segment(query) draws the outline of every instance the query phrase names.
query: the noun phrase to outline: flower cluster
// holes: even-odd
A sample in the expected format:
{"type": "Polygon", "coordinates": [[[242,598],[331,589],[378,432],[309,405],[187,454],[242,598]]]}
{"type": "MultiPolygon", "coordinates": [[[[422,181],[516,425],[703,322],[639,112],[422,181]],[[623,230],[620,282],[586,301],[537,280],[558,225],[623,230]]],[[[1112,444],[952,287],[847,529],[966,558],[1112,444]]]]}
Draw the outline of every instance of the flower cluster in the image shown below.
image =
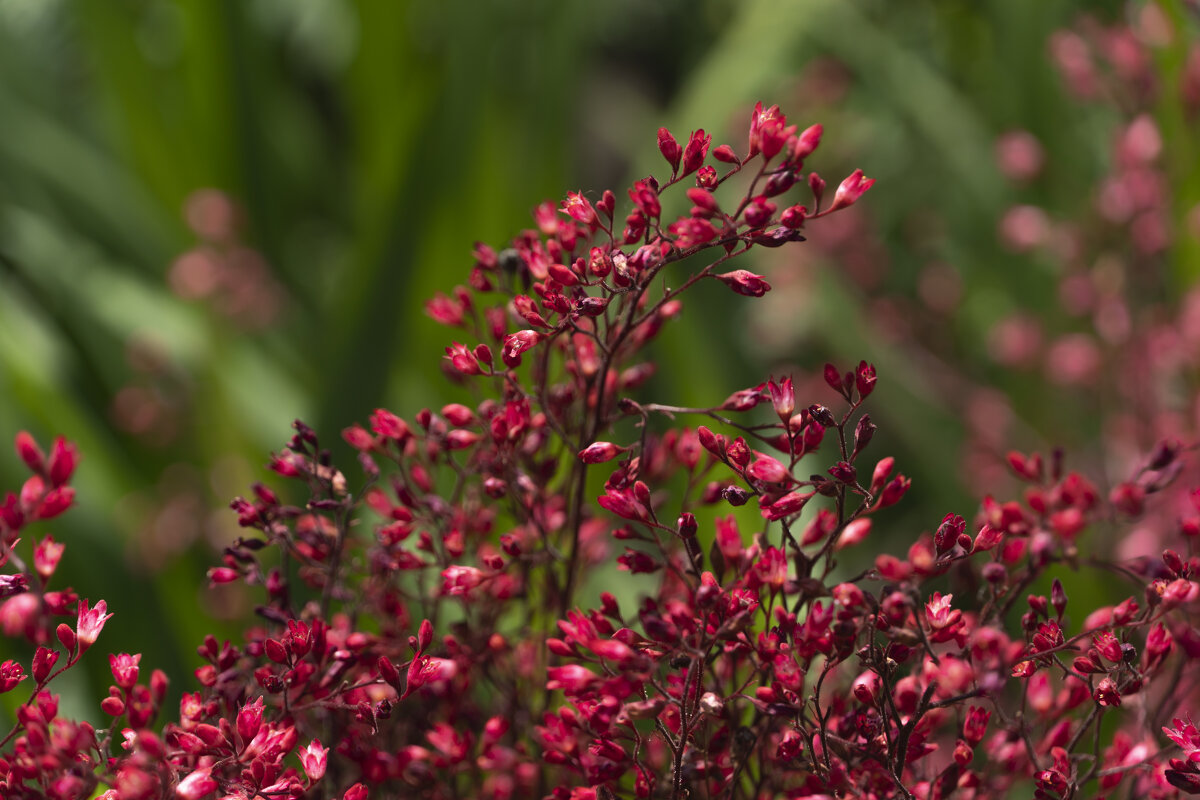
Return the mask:
{"type": "MultiPolygon", "coordinates": [[[[213,587],[242,581],[263,593],[256,620],[237,644],[208,638],[177,715],[162,723],[166,675],[139,684],[139,654],[110,655],[114,685],[99,706],[112,722],[106,730],[62,719],[47,685],[96,642],[108,610],[48,586],[63,548],[48,537],[34,545],[32,570],[16,554],[22,526],[66,510],[75,449],[60,440],[48,458],[23,434],[16,448],[35,476],[0,509],[5,560],[5,629],[31,640],[33,688],[0,752],[0,786],[4,797],[107,800],[385,797],[598,800],[613,798],[895,798],[1076,797],[1123,791],[1161,799],[1200,791],[1200,732],[1184,718],[1196,687],[1199,503],[1169,531],[1170,549],[1117,562],[1081,546],[1094,531],[1142,517],[1174,483],[1191,448],[1167,438],[1110,494],[1065,467],[1062,454],[1009,454],[1010,469],[1026,486],[1018,499],[985,498],[969,519],[951,512],[895,555],[861,556],[912,486],[891,457],[875,455],[868,405],[878,382],[873,365],[825,366],[826,395],[799,399],[792,378],[772,376],[709,407],[686,407],[648,400],[643,390],[655,372],[645,348],[683,309],[682,293],[707,280],[754,299],[772,290],[766,278],[735,264],[748,251],[800,242],[808,225],[854,204],[874,183],[855,170],[826,201],[825,180],[804,166],[822,139],[820,125],[801,130],[776,108],[759,105],[740,150],[697,130],[682,143],[664,128],[657,135],[668,172],[633,183],[624,215],[613,192],[538,206],[535,224],[500,251],[478,244],[468,283],[429,301],[429,314],[458,332],[446,351],[446,370],[476,398],[403,417],[383,408],[342,433],[358,464],[341,468],[315,431],[302,423],[269,467],[289,483],[233,501],[243,535],[208,574],[213,587]],[[1080,571],[1124,586],[1112,606],[1076,608],[1065,591],[1080,571]]],[[[2,687],[11,691],[26,677],[23,663],[0,664],[2,687]]]]}

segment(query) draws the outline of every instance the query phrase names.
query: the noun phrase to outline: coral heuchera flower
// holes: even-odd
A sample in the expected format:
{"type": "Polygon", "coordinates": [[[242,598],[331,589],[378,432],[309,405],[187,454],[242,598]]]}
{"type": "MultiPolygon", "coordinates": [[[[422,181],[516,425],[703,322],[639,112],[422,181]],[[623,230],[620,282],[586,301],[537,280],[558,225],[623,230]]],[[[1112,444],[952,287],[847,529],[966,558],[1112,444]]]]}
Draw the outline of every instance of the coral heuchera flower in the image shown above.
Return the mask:
{"type": "Polygon", "coordinates": [[[95,608],[89,608],[87,599],[79,601],[76,631],[75,631],[80,654],[94,644],[108,619],[114,615],[107,613],[107,605],[105,600],[97,601],[95,608]]]}
{"type": "Polygon", "coordinates": [[[303,768],[311,783],[315,783],[321,780],[325,773],[327,765],[328,748],[322,747],[321,741],[314,739],[305,750],[300,752],[300,757],[303,768]]]}
{"type": "Polygon", "coordinates": [[[1189,717],[1185,720],[1176,718],[1172,720],[1173,728],[1163,727],[1162,732],[1183,750],[1185,758],[1192,762],[1200,762],[1200,731],[1189,717]]]}
{"type": "Polygon", "coordinates": [[[735,270],[730,272],[713,276],[723,282],[735,292],[742,295],[753,297],[761,297],[772,288],[763,276],[752,273],[746,270],[735,270]]]}
{"type": "Polygon", "coordinates": [[[535,206],[533,225],[502,248],[474,245],[468,281],[427,305],[433,319],[456,330],[444,362],[462,394],[405,418],[382,407],[341,432],[358,464],[349,466],[304,422],[268,466],[293,489],[258,484],[232,504],[242,535],[227,544],[209,582],[255,593],[254,614],[235,643],[205,636],[178,708],[163,725],[168,676],[155,669],[144,682],[140,654],[109,654],[113,683],[96,705],[112,719],[107,729],[71,720],[48,688],[93,645],[111,614],[55,584],[66,549],[36,525],[71,506],[76,449],[60,438],[46,456],[29,434],[17,435],[16,454],[31,474],[0,505],[0,630],[34,652],[0,663],[0,693],[33,684],[0,748],[0,798],[113,800],[374,797],[600,800],[777,798],[873,800],[1122,797],[1168,800],[1200,792],[1200,730],[1181,720],[1157,731],[1197,687],[1200,503],[1195,484],[1195,435],[1166,437],[1113,481],[1107,497],[1055,455],[1010,453],[992,430],[984,449],[1021,482],[1016,498],[991,497],[918,536],[888,510],[912,485],[880,447],[876,367],[858,359],[837,365],[797,352],[806,377],[772,376],[725,387],[705,405],[672,405],[646,347],[682,312],[684,291],[715,278],[749,299],[772,289],[764,277],[738,267],[744,254],[820,236],[823,218],[856,202],[874,183],[855,170],[821,211],[825,181],[804,166],[823,138],[819,124],[798,132],[777,107],[755,106],[745,160],[723,145],[699,129],[682,145],[664,128],[656,143],[672,174],[643,177],[628,192],[574,193],[535,206]],[[1100,609],[1078,608],[1064,587],[1089,570],[1125,588],[1128,599],[1100,609]],[[1136,517],[1141,528],[1122,545],[1152,553],[1114,559],[1089,535],[1097,519],[1118,527],[1136,517]]]}
{"type": "Polygon", "coordinates": [[[861,169],[856,169],[840,184],[835,194],[833,202],[827,211],[831,212],[845,208],[853,204],[868,190],[874,185],[875,179],[865,178],[861,169]]]}

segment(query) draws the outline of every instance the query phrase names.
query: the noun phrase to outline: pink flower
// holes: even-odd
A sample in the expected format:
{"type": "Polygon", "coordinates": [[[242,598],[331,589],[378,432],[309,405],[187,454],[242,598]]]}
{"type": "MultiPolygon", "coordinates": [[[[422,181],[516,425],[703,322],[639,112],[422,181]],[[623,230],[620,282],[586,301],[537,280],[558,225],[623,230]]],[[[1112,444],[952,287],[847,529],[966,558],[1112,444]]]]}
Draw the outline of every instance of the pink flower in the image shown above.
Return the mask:
{"type": "Polygon", "coordinates": [[[142,654],[109,654],[110,667],[116,684],[120,687],[127,690],[131,688],[136,684],[139,672],[139,662],[142,654]]]}
{"type": "Polygon", "coordinates": [[[36,545],[34,551],[34,561],[35,569],[42,578],[47,579],[53,575],[65,549],[65,545],[54,541],[53,536],[48,536],[36,545]]]}
{"type": "Polygon", "coordinates": [[[484,576],[483,572],[477,568],[458,565],[452,565],[442,571],[443,583],[442,590],[443,594],[451,596],[463,596],[468,594],[483,582],[484,576]]]}
{"type": "Polygon", "coordinates": [[[856,169],[851,175],[844,179],[837,189],[833,202],[825,213],[829,213],[854,204],[874,183],[876,179],[865,178],[861,169],[856,169]]]}
{"type": "Polygon", "coordinates": [[[546,689],[557,690],[562,690],[566,695],[571,696],[580,694],[599,679],[597,675],[582,665],[573,664],[559,667],[552,667],[547,670],[548,679],[546,689]]]}
{"type": "Polygon", "coordinates": [[[218,783],[212,778],[209,769],[202,769],[191,773],[179,783],[175,791],[182,800],[199,800],[210,793],[218,790],[218,783]]]}
{"type": "Polygon", "coordinates": [[[541,337],[535,330],[521,330],[505,337],[501,354],[505,364],[512,368],[520,365],[522,354],[537,344],[541,337]]]}
{"type": "Polygon", "coordinates": [[[407,675],[407,683],[405,691],[401,698],[405,698],[417,689],[428,684],[453,678],[457,671],[457,665],[449,659],[419,655],[411,663],[407,675]]]}
{"type": "Polygon", "coordinates": [[[926,605],[926,620],[931,630],[930,640],[934,642],[944,642],[952,639],[959,640],[961,646],[962,641],[965,637],[963,615],[961,610],[951,608],[952,594],[943,595],[935,591],[926,605]]]}
{"type": "Polygon", "coordinates": [[[1193,762],[1200,762],[1200,730],[1192,722],[1189,715],[1186,722],[1178,718],[1173,719],[1174,728],[1162,727],[1163,732],[1175,743],[1183,749],[1186,759],[1193,762]]]}
{"type": "Polygon", "coordinates": [[[455,370],[465,375],[477,375],[482,373],[480,366],[471,350],[465,345],[454,341],[450,346],[445,348],[446,358],[455,370]]]}
{"type": "Polygon", "coordinates": [[[305,750],[301,751],[299,755],[303,768],[311,783],[315,783],[321,779],[326,771],[328,748],[323,748],[319,740],[314,739],[305,750]]]}
{"type": "Polygon", "coordinates": [[[89,609],[88,601],[84,599],[79,602],[77,624],[75,631],[79,649],[79,654],[81,654],[96,641],[107,620],[111,618],[112,614],[106,614],[107,605],[105,600],[99,600],[94,608],[89,609]]]}
{"type": "Polygon", "coordinates": [[[627,449],[610,442],[595,442],[577,453],[579,458],[583,462],[587,464],[596,464],[609,461],[627,450],[627,449]]]}

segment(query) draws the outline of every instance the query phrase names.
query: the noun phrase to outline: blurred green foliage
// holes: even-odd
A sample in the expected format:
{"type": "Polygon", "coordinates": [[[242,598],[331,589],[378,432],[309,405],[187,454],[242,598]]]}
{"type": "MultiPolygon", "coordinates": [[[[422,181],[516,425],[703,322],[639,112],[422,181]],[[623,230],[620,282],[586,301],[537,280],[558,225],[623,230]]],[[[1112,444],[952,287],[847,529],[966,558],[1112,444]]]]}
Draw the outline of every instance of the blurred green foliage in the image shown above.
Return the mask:
{"type": "MultiPolygon", "coordinates": [[[[963,289],[957,314],[917,321],[975,381],[1003,383],[1034,445],[1051,434],[1076,445],[1095,438],[1099,421],[1078,394],[1056,407],[1036,376],[1006,376],[984,363],[987,330],[1013,308],[1054,306],[1054,272],[1036,255],[1015,255],[997,246],[996,221],[1013,202],[1040,203],[1068,215],[1083,205],[1109,157],[1115,111],[1069,101],[1047,54],[1047,37],[1085,11],[1110,20],[1131,12],[1121,3],[1090,0],[776,0],[577,3],[548,0],[359,0],[0,0],[0,434],[28,428],[43,442],[60,433],[81,445],[80,508],[51,529],[68,545],[63,580],[118,612],[104,637],[109,648],[144,650],[143,664],[179,674],[211,624],[201,577],[218,544],[234,535],[227,499],[266,474],[260,466],[301,416],[329,440],[380,404],[404,413],[451,398],[439,376],[440,349],[453,337],[424,317],[423,300],[466,279],[473,240],[499,245],[526,225],[533,205],[577,187],[593,194],[660,167],[652,134],[663,123],[680,134],[703,126],[738,149],[754,101],[780,104],[796,123],[824,122],[827,140],[812,162],[832,184],[858,165],[879,182],[868,198],[883,288],[912,298],[924,267],[936,260],[963,289]],[[185,203],[201,189],[218,189],[237,206],[240,222],[229,248],[249,248],[269,271],[244,273],[266,292],[234,315],[214,299],[185,299],[170,275],[178,257],[205,246],[185,219],[185,203]],[[1030,131],[1047,150],[1047,176],[1029,187],[1002,180],[992,154],[996,138],[1013,128],[1030,131]]],[[[917,487],[899,528],[905,535],[933,525],[947,509],[970,514],[973,500],[954,475],[964,437],[959,399],[934,380],[927,353],[881,335],[857,285],[833,263],[802,287],[804,303],[772,312],[794,335],[782,350],[760,347],[743,307],[714,286],[660,343],[664,362],[654,389],[670,402],[711,403],[783,366],[817,372],[826,359],[875,361],[882,377],[872,414],[881,427],[879,453],[894,450],[917,487]]],[[[1192,124],[1165,102],[1160,116],[1178,181],[1179,217],[1200,197],[1192,124]]],[[[1191,281],[1198,267],[1190,244],[1175,267],[1177,286],[1191,281]]],[[[0,459],[4,486],[16,488],[23,473],[12,456],[0,459]]],[[[1182,35],[1159,51],[1167,67],[1183,60],[1182,35]]],[[[1186,4],[1170,0],[1162,8],[1186,27],[1186,4]]]]}

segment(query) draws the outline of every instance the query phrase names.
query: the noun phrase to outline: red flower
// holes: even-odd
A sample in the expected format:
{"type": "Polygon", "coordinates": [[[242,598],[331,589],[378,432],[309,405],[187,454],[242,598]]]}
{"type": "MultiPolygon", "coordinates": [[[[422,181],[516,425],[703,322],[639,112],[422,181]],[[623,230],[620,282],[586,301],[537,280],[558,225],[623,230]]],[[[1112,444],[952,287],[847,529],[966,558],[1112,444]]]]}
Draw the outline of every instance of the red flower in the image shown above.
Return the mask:
{"type": "Polygon", "coordinates": [[[686,146],[683,154],[681,175],[687,175],[701,167],[707,155],[712,139],[712,135],[706,135],[704,130],[700,129],[692,133],[686,146]]]}

